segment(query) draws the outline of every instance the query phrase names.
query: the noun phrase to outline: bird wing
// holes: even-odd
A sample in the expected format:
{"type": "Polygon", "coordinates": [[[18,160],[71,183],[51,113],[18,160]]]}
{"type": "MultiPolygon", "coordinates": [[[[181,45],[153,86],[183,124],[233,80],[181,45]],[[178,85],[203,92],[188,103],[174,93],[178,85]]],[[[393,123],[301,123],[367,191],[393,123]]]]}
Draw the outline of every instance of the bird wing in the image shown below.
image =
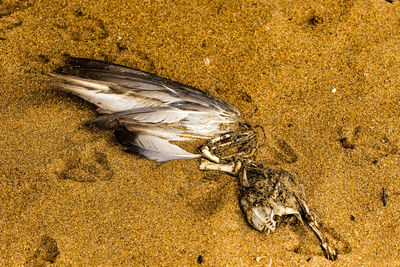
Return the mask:
{"type": "Polygon", "coordinates": [[[153,160],[162,161],[197,157],[200,155],[190,153],[169,142],[199,138],[209,138],[227,131],[233,125],[242,122],[238,111],[226,103],[202,91],[161,77],[156,75],[122,66],[89,59],[75,58],[70,58],[68,65],[49,74],[61,82],[50,82],[51,86],[70,92],[92,103],[98,107],[97,111],[102,115],[89,123],[108,128],[116,128],[122,126],[132,134],[125,132],[115,132],[118,140],[134,152],[153,160]]]}

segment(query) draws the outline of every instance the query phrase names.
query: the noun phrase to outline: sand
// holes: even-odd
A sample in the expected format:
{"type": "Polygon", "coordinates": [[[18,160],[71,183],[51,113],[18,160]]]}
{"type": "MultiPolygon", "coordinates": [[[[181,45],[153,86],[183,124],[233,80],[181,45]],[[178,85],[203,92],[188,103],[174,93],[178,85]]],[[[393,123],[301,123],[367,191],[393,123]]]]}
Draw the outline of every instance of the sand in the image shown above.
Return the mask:
{"type": "Polygon", "coordinates": [[[151,72],[201,89],[237,107],[248,121],[265,129],[268,143],[257,155],[264,164],[288,170],[304,185],[310,205],[317,214],[339,252],[339,258],[332,265],[399,265],[400,249],[400,162],[400,1],[363,1],[94,1],[2,0],[0,4],[0,199],[0,265],[146,265],[266,266],[309,265],[329,266],[333,263],[324,258],[314,235],[295,221],[281,225],[274,234],[260,233],[248,226],[238,204],[240,189],[235,177],[222,174],[200,172],[196,160],[160,164],[123,152],[109,131],[92,131],[82,127],[82,123],[97,116],[94,107],[71,95],[51,89],[45,82],[52,80],[47,73],[62,65],[66,55],[106,60],[151,72]],[[284,140],[292,148],[297,158],[293,163],[276,153],[273,144],[284,140]]]}

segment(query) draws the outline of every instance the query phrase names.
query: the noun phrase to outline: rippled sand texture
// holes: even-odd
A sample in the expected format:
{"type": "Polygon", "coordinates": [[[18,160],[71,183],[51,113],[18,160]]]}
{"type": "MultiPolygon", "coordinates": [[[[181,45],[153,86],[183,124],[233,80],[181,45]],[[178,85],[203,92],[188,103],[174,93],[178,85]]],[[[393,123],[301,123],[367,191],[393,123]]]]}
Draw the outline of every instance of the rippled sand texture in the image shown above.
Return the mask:
{"type": "Polygon", "coordinates": [[[399,161],[400,127],[400,1],[363,1],[147,1],[67,1],[1,0],[0,5],[0,101],[1,114],[0,135],[0,265],[14,264],[105,265],[239,265],[331,265],[323,256],[316,239],[310,232],[294,221],[281,226],[273,235],[259,233],[248,226],[238,204],[239,188],[234,177],[216,173],[204,173],[197,170],[198,161],[154,163],[122,151],[110,132],[87,129],[81,126],[84,121],[96,117],[94,108],[76,97],[49,88],[46,84],[51,78],[45,74],[63,64],[63,54],[111,61],[147,71],[199,88],[236,106],[248,121],[265,129],[268,144],[257,156],[264,163],[289,170],[305,187],[310,206],[316,211],[340,253],[337,265],[373,265],[377,263],[400,264],[400,165],[399,161]],[[294,150],[296,160],[289,160],[275,150],[273,145],[283,140],[294,150]]]}

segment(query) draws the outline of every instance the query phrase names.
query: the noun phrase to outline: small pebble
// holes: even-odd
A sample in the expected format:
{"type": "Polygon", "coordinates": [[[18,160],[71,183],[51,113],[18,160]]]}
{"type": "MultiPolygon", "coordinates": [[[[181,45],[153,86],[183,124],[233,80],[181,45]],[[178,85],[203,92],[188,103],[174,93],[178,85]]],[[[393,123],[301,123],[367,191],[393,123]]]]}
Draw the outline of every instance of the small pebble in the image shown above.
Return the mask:
{"type": "Polygon", "coordinates": [[[203,262],[203,256],[201,255],[199,255],[197,259],[197,263],[200,264],[204,263],[203,262]]]}

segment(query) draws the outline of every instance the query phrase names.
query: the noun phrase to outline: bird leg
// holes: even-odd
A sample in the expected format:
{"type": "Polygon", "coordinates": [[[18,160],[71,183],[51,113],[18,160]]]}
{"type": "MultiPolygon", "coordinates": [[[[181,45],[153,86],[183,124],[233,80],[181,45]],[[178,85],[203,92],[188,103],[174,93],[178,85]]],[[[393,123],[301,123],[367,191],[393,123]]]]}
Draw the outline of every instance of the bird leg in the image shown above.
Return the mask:
{"type": "Polygon", "coordinates": [[[306,222],[310,228],[314,233],[320,241],[320,245],[323,251],[326,258],[332,261],[337,259],[337,253],[335,249],[330,246],[328,241],[323,234],[320,229],[320,227],[318,223],[317,218],[314,213],[309,211],[304,215],[303,215],[306,222]]]}
{"type": "Polygon", "coordinates": [[[202,157],[199,167],[200,170],[211,171],[220,171],[228,173],[234,176],[237,176],[242,167],[242,162],[240,161],[233,162],[224,164],[222,163],[216,163],[202,157]]]}

